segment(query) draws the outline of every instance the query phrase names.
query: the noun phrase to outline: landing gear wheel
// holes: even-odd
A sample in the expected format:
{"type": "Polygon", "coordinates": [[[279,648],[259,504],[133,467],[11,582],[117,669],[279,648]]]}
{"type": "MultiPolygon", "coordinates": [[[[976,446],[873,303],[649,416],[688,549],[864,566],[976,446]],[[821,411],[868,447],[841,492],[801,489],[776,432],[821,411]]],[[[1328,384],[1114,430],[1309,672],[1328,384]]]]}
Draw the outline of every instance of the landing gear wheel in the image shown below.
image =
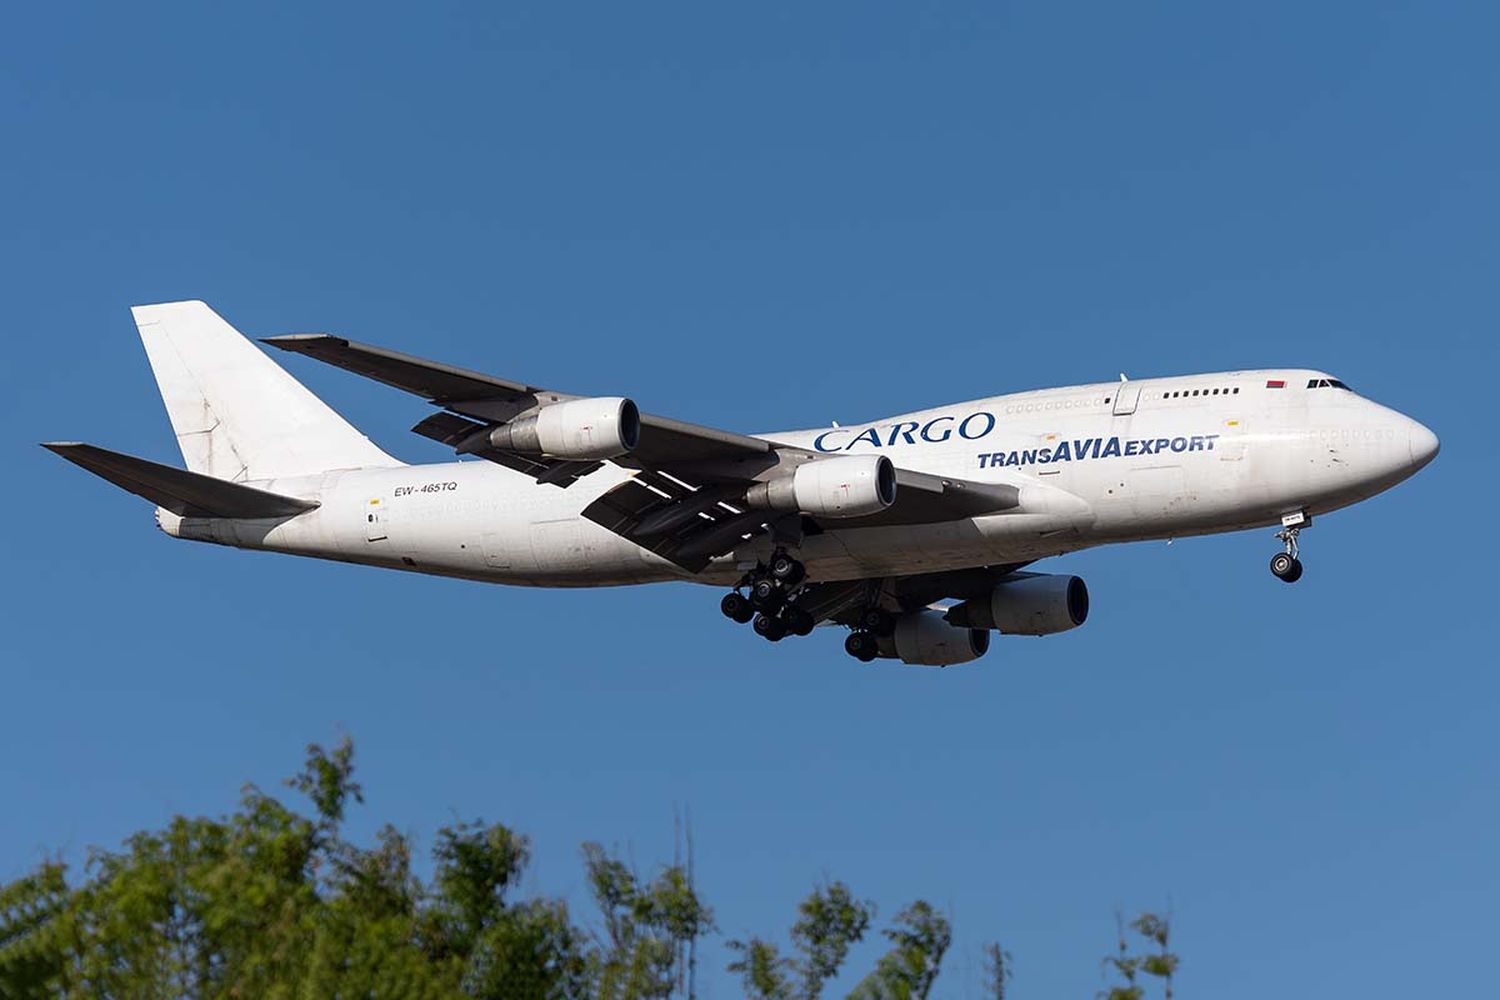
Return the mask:
{"type": "Polygon", "coordinates": [[[860,624],[861,628],[875,635],[884,637],[892,635],[895,629],[895,617],[887,611],[878,607],[869,607],[860,615],[860,624]]]}
{"type": "Polygon", "coordinates": [[[798,636],[805,636],[810,635],[816,624],[812,614],[802,608],[792,605],[784,609],[781,616],[785,623],[789,633],[798,636]]]}
{"type": "Polygon", "coordinates": [[[873,661],[878,655],[878,646],[875,636],[869,632],[861,630],[850,632],[844,643],[846,652],[862,662],[868,663],[873,661]]]}
{"type": "Polygon", "coordinates": [[[803,564],[785,552],[777,552],[772,557],[768,566],[771,576],[776,580],[787,586],[791,586],[802,580],[805,575],[805,568],[803,564]]]}
{"type": "Polygon", "coordinates": [[[787,635],[787,626],[781,619],[767,614],[761,613],[755,617],[753,628],[755,632],[770,641],[774,642],[779,641],[787,635]]]}
{"type": "Polygon", "coordinates": [[[754,615],[755,611],[749,599],[737,592],[730,592],[721,601],[721,612],[727,617],[740,624],[748,623],[754,615]]]}
{"type": "Polygon", "coordinates": [[[1283,518],[1283,528],[1274,536],[1284,543],[1285,551],[1272,558],[1270,565],[1271,573],[1287,583],[1294,583],[1302,577],[1303,569],[1299,556],[1299,536],[1301,531],[1309,522],[1305,515],[1297,514],[1283,518]]]}
{"type": "Polygon", "coordinates": [[[784,601],[783,592],[774,580],[763,577],[753,583],[750,590],[750,600],[755,607],[763,611],[774,611],[779,608],[784,601]]]}

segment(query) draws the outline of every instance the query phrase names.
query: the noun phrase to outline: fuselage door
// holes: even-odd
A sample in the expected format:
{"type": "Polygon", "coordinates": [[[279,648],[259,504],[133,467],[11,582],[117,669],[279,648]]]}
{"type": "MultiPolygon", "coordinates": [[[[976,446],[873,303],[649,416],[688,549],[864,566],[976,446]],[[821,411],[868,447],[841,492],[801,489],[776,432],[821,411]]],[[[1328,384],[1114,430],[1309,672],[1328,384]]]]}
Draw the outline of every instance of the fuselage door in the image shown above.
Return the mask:
{"type": "Polygon", "coordinates": [[[366,536],[368,542],[377,542],[386,540],[388,536],[386,520],[387,513],[380,498],[370,498],[365,506],[366,520],[366,536]]]}
{"type": "Polygon", "coordinates": [[[1142,389],[1141,383],[1122,381],[1117,385],[1114,399],[1113,410],[1113,415],[1129,415],[1135,413],[1142,389]]]}

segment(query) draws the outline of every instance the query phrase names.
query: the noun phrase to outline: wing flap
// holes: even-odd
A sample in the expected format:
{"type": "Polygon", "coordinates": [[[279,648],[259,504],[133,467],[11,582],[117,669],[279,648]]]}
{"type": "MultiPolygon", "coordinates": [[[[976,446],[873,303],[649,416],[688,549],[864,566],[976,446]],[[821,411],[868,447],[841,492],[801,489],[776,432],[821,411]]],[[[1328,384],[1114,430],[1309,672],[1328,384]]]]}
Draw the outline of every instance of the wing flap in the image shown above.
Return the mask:
{"type": "Polygon", "coordinates": [[[609,490],[582,511],[584,517],[691,572],[701,571],[714,557],[735,548],[745,537],[760,533],[775,516],[764,512],[743,510],[726,501],[723,494],[711,486],[693,487],[671,477],[647,470],[609,490]]]}
{"type": "Polygon", "coordinates": [[[318,507],[318,502],[269,492],[77,442],[55,442],[42,444],[50,451],[127,491],[144,498],[180,516],[215,517],[242,519],[290,517],[318,507]]]}

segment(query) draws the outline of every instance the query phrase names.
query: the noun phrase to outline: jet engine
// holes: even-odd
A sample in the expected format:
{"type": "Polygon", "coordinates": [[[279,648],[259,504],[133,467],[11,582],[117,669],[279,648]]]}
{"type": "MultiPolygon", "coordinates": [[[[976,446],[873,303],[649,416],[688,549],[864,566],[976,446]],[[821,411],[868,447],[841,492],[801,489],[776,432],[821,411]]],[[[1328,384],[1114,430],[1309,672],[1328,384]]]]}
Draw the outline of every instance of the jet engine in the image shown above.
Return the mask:
{"type": "Polygon", "coordinates": [[[533,414],[521,417],[493,428],[488,435],[489,444],[497,449],[529,455],[538,455],[574,461],[600,461],[620,457],[632,451],[639,442],[641,426],[639,410],[631,399],[616,397],[598,397],[571,400],[545,406],[533,414]]]}
{"type": "Polygon", "coordinates": [[[892,636],[878,638],[880,657],[898,659],[909,665],[942,666],[973,661],[988,651],[991,633],[984,629],[960,627],[946,620],[941,612],[925,609],[898,617],[892,636]]]}
{"type": "Polygon", "coordinates": [[[794,474],[753,485],[746,493],[745,502],[750,508],[802,513],[833,518],[859,517],[880,512],[894,504],[896,493],[895,469],[888,457],[871,456],[848,456],[808,462],[798,467],[794,474]]]}
{"type": "Polygon", "coordinates": [[[947,611],[947,621],[955,625],[981,629],[995,629],[1005,634],[1048,635],[1068,630],[1085,623],[1089,608],[1088,592],[1084,581],[1077,576],[1038,574],[1018,574],[997,585],[987,599],[965,601],[947,611]]]}

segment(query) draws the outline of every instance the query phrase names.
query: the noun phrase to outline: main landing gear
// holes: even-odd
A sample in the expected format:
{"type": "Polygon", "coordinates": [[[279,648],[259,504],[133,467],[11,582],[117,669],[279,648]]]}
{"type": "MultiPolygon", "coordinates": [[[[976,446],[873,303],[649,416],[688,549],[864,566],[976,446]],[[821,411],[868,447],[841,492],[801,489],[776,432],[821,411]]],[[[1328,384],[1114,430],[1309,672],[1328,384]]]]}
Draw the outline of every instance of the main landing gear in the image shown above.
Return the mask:
{"type": "Polygon", "coordinates": [[[753,570],[738,587],[721,600],[721,612],[740,625],[754,620],[754,632],[770,641],[779,641],[788,635],[807,636],[816,624],[813,615],[795,603],[806,574],[805,566],[781,548],[772,554],[769,562],[753,570]],[[745,587],[749,593],[742,594],[739,587],[745,587]]]}
{"type": "Polygon", "coordinates": [[[872,662],[879,654],[878,637],[888,637],[894,633],[896,624],[895,615],[877,606],[871,606],[861,612],[859,623],[845,640],[845,649],[848,654],[865,663],[872,662]]]}
{"type": "Polygon", "coordinates": [[[1296,583],[1303,576],[1303,566],[1299,557],[1298,537],[1302,529],[1310,524],[1310,519],[1303,513],[1299,512],[1282,518],[1282,529],[1274,536],[1284,544],[1285,551],[1274,556],[1270,562],[1270,569],[1273,575],[1287,583],[1296,583]]]}

